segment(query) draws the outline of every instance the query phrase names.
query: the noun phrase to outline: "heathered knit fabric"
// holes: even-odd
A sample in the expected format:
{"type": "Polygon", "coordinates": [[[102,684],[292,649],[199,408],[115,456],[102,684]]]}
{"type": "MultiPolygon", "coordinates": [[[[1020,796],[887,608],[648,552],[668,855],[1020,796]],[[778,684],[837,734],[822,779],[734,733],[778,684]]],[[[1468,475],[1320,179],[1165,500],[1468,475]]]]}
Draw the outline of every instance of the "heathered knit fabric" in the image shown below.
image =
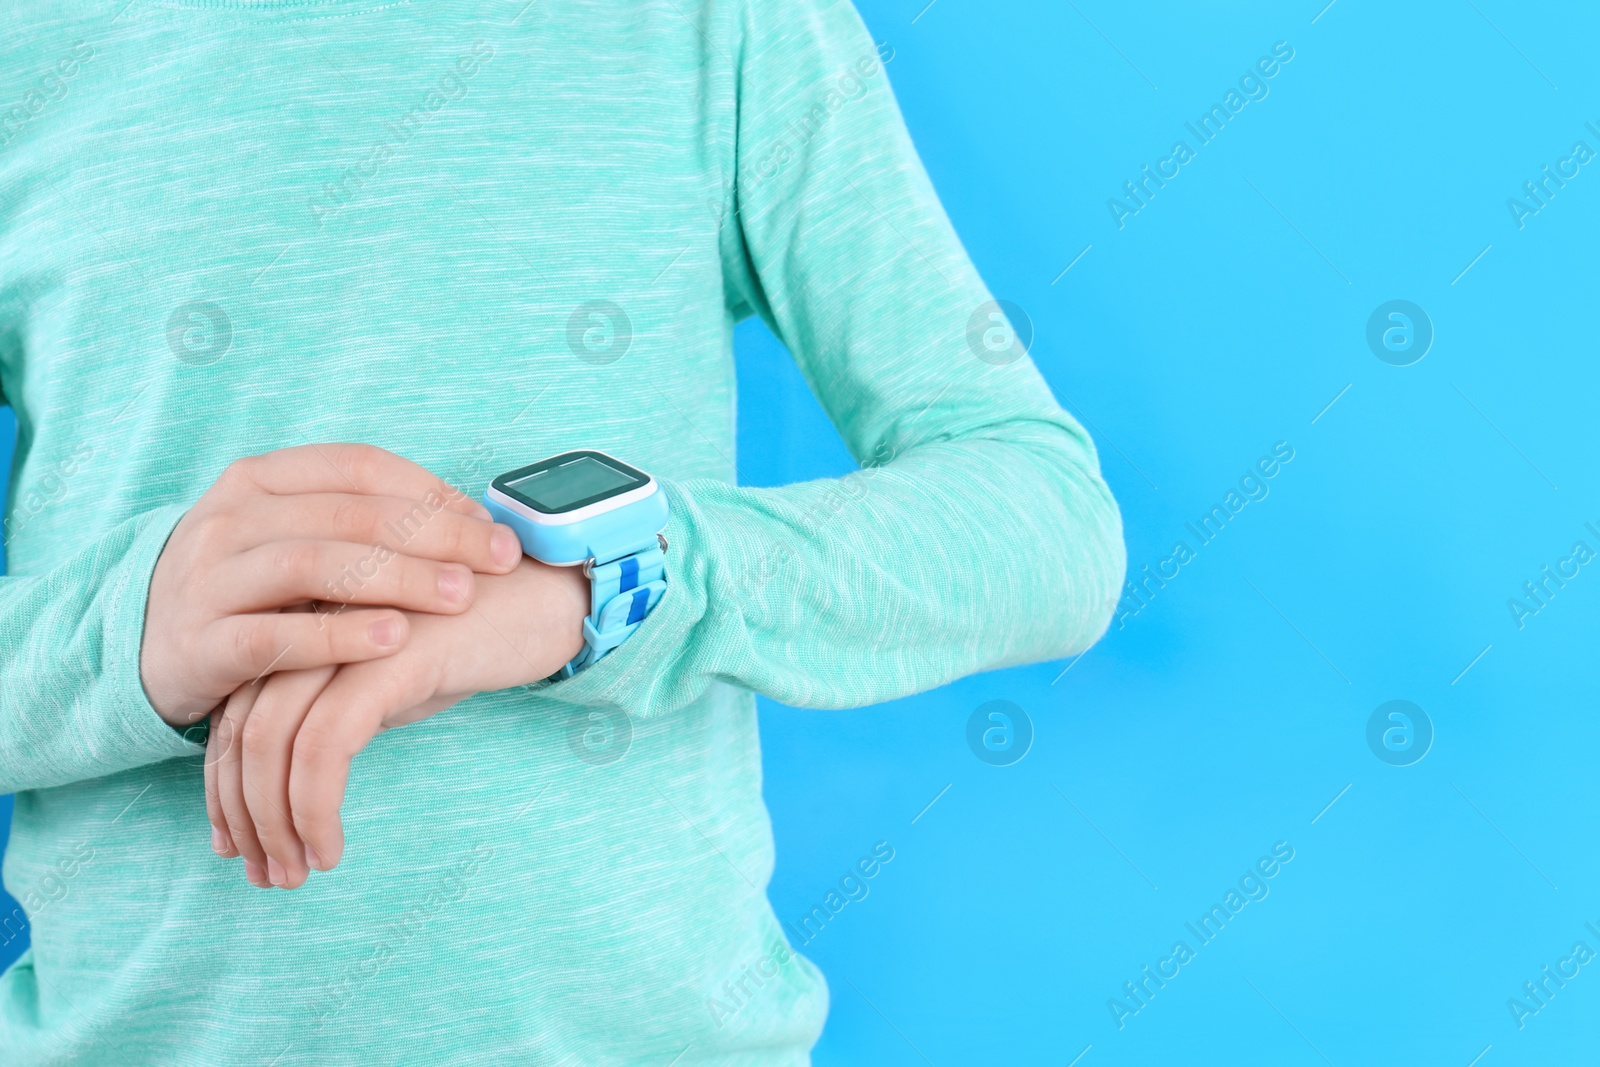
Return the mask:
{"type": "Polygon", "coordinates": [[[819,709],[883,702],[980,670],[1076,653],[1104,632],[1123,577],[1121,526],[1089,440],[1006,336],[908,141],[877,47],[844,0],[5,0],[0,6],[0,384],[21,425],[6,526],[11,573],[0,584],[0,790],[18,793],[3,878],[32,921],[32,950],[0,979],[0,1065],[325,1066],[391,1064],[803,1064],[825,1020],[823,976],[788,945],[764,893],[773,863],[752,693],[819,709]],[[423,723],[381,734],[355,762],[346,804],[347,858],[297,891],[258,890],[209,849],[200,751],[158,720],[140,688],[138,661],[150,572],[175,522],[232,459],[286,446],[342,439],[388,447],[476,494],[494,474],[567,448],[598,447],[657,474],[671,493],[670,593],[632,641],[589,672],[546,688],[482,695],[423,723]],[[766,490],[737,487],[732,329],[757,313],[780,335],[863,469],[845,478],[766,490]]]}

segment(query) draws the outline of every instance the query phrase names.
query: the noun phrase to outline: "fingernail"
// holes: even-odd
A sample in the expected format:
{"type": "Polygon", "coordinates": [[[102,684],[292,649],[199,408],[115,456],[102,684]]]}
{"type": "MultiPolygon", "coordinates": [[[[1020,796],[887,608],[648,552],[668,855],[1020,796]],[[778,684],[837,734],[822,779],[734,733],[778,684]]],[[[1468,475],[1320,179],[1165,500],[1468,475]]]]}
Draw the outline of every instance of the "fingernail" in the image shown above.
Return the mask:
{"type": "Polygon", "coordinates": [[[287,884],[287,876],[285,868],[274,858],[269,856],[267,863],[268,878],[273,886],[282,887],[287,884]]]}
{"type": "Polygon", "coordinates": [[[228,837],[219,828],[212,827],[212,846],[215,852],[224,856],[232,850],[231,842],[228,837]]]}
{"type": "Polygon", "coordinates": [[[444,570],[439,577],[438,584],[440,593],[443,598],[452,602],[466,600],[468,593],[468,584],[469,580],[463,572],[452,570],[444,570]]]}
{"type": "Polygon", "coordinates": [[[318,870],[325,870],[322,859],[315,849],[307,843],[304,847],[306,863],[311,869],[318,870]]]}
{"type": "Polygon", "coordinates": [[[267,888],[270,884],[265,871],[260,864],[250,860],[245,860],[244,864],[247,880],[253,885],[260,888],[267,888]]]}
{"type": "Polygon", "coordinates": [[[508,527],[497,525],[491,536],[491,555],[496,564],[503,567],[510,567],[519,561],[522,554],[522,546],[516,534],[508,527]]]}
{"type": "Polygon", "coordinates": [[[401,627],[400,621],[391,617],[374,622],[369,629],[369,635],[374,644],[383,647],[390,647],[399,643],[401,627]]]}

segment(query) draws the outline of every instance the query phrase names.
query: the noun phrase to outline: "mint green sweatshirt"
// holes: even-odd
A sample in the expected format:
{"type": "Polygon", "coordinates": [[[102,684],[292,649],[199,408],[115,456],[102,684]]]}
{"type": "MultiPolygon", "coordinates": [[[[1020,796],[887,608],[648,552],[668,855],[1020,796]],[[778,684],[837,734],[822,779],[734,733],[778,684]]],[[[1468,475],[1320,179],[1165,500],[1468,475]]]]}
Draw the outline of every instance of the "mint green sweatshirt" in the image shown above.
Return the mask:
{"type": "Polygon", "coordinates": [[[0,7],[0,386],[21,427],[5,524],[11,572],[0,584],[0,790],[17,793],[3,883],[28,912],[33,946],[0,980],[0,1065],[69,1065],[805,1064],[827,1013],[824,977],[792,947],[766,898],[774,845],[763,801],[754,693],[799,707],[834,708],[891,700],[981,670],[1075,654],[1108,625],[1125,568],[1120,522],[1089,440],[1008,336],[910,146],[878,49],[846,0],[5,0],[0,7]],[[324,440],[373,442],[477,494],[495,474],[561,450],[595,446],[655,473],[671,494],[669,593],[632,641],[588,672],[546,687],[483,694],[422,723],[382,734],[356,760],[345,805],[346,860],[297,891],[257,890],[209,848],[199,749],[159,720],[137,673],[149,577],[174,523],[234,458],[324,440]],[[756,314],[783,340],[863,469],[843,478],[770,489],[738,487],[732,328],[756,314]]]}

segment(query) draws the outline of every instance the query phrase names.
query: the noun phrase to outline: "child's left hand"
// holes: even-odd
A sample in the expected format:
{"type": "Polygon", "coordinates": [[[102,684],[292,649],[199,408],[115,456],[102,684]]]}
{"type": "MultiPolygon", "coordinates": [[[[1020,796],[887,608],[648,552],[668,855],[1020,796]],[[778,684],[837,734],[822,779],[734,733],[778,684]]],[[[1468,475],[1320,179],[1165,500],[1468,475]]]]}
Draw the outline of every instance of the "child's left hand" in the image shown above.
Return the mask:
{"type": "Polygon", "coordinates": [[[345,841],[339,816],[352,758],[383,730],[412,723],[444,710],[474,694],[524,685],[550,676],[582,648],[581,621],[588,611],[589,585],[577,568],[554,568],[526,559],[510,575],[477,575],[477,599],[465,613],[453,616],[409,612],[410,636],[402,650],[382,660],[272,674],[236,691],[213,715],[205,769],[205,794],[215,850],[224,857],[243,856],[247,878],[258,887],[298,888],[313,870],[331,870],[341,859],[345,841]]]}

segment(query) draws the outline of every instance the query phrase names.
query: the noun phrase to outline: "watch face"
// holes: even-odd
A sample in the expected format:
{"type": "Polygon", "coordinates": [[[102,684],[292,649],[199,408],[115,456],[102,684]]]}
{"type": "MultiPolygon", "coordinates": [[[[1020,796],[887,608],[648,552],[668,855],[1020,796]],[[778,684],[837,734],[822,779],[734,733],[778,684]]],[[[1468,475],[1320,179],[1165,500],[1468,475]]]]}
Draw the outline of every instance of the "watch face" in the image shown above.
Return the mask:
{"type": "Polygon", "coordinates": [[[651,481],[648,475],[599,452],[585,450],[564,453],[502,475],[493,481],[492,486],[515,500],[541,513],[560,514],[576,510],[645,486],[651,481]]]}

